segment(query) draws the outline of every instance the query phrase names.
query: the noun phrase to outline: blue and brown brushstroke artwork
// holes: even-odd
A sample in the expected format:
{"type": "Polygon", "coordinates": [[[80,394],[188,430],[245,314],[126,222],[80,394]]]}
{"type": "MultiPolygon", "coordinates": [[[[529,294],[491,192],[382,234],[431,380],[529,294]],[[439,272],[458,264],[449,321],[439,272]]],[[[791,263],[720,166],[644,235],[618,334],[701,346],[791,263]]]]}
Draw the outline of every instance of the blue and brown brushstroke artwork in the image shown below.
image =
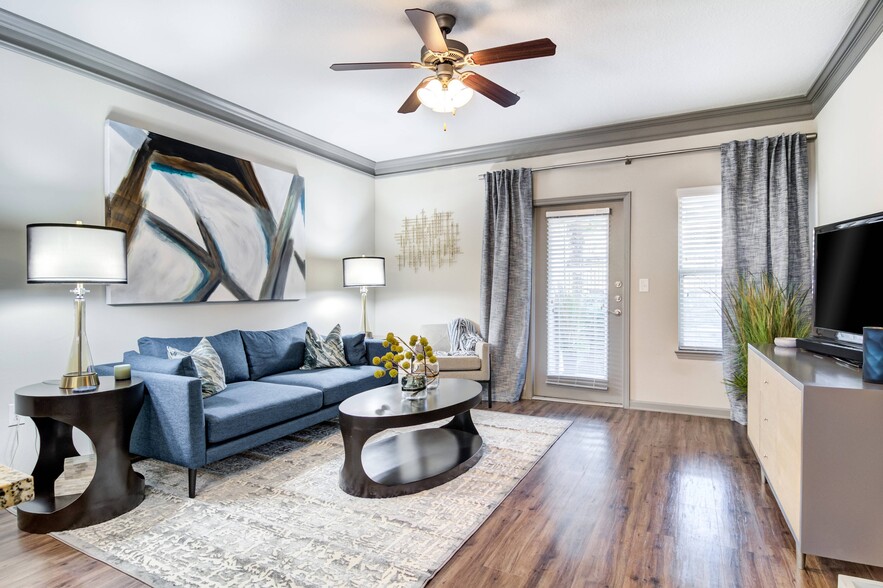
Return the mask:
{"type": "Polygon", "coordinates": [[[106,124],[106,161],[105,166],[106,226],[124,229],[128,235],[128,284],[107,287],[108,304],[174,303],[302,299],[306,295],[304,182],[303,177],[110,120],[106,124]]]}

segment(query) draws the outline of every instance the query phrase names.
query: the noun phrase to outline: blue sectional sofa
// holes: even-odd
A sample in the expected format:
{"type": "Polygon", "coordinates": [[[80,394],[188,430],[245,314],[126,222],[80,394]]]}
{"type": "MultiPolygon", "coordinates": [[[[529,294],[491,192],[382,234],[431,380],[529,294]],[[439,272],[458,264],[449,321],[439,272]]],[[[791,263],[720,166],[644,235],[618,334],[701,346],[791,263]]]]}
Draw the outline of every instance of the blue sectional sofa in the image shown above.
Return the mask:
{"type": "MultiPolygon", "coordinates": [[[[386,352],[380,340],[365,340],[364,333],[343,336],[346,357],[351,366],[303,370],[305,322],[289,328],[271,331],[228,331],[207,338],[217,352],[224,367],[226,388],[213,396],[203,398],[201,381],[179,363],[167,359],[167,346],[189,351],[198,344],[202,337],[176,338],[143,337],[138,340],[139,352],[127,352],[122,363],[132,364],[133,375],[144,379],[146,390],[145,401],[134,427],[130,449],[136,455],[154,458],[188,468],[189,496],[194,498],[197,468],[337,416],[339,403],[356,393],[392,383],[390,377],[375,378],[371,359],[386,352]]],[[[112,374],[113,364],[98,365],[99,373],[112,374]]]]}

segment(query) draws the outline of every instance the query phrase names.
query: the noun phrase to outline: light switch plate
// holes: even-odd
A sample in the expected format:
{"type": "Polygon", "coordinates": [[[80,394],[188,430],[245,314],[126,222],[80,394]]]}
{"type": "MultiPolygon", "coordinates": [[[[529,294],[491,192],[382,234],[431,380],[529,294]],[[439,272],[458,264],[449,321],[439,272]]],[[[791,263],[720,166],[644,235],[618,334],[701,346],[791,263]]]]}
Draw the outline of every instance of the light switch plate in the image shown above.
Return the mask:
{"type": "Polygon", "coordinates": [[[639,292],[649,292],[649,279],[645,278],[641,278],[640,280],[639,278],[639,292]]]}

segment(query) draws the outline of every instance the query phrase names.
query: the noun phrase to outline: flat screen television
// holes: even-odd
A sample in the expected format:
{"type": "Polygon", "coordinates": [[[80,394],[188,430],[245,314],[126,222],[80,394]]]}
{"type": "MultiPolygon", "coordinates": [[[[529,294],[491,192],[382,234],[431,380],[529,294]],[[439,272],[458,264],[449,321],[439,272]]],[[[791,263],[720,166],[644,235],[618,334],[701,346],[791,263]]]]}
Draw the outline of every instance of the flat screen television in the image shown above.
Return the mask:
{"type": "Polygon", "coordinates": [[[883,235],[883,212],[875,214],[818,227],[814,231],[815,253],[813,295],[813,339],[830,342],[828,349],[813,349],[821,352],[861,362],[862,331],[865,326],[883,326],[883,235]]]}

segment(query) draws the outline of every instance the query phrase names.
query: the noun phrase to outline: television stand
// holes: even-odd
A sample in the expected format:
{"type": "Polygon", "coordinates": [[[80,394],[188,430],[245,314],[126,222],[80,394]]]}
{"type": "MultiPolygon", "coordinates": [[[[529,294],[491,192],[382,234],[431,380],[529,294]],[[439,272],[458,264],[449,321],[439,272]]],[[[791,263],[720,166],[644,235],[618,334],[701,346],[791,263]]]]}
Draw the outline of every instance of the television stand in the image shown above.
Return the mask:
{"type": "Polygon", "coordinates": [[[748,347],[748,437],[759,461],[762,480],[767,482],[795,540],[797,568],[802,569],[806,554],[879,566],[883,565],[883,470],[880,466],[880,452],[883,447],[883,385],[864,382],[860,373],[829,357],[822,357],[802,349],[760,345],[748,347]]]}
{"type": "Polygon", "coordinates": [[[863,351],[861,345],[848,343],[830,338],[812,336],[805,338],[797,338],[796,343],[797,347],[813,352],[841,359],[857,367],[861,367],[863,360],[863,351]]]}

